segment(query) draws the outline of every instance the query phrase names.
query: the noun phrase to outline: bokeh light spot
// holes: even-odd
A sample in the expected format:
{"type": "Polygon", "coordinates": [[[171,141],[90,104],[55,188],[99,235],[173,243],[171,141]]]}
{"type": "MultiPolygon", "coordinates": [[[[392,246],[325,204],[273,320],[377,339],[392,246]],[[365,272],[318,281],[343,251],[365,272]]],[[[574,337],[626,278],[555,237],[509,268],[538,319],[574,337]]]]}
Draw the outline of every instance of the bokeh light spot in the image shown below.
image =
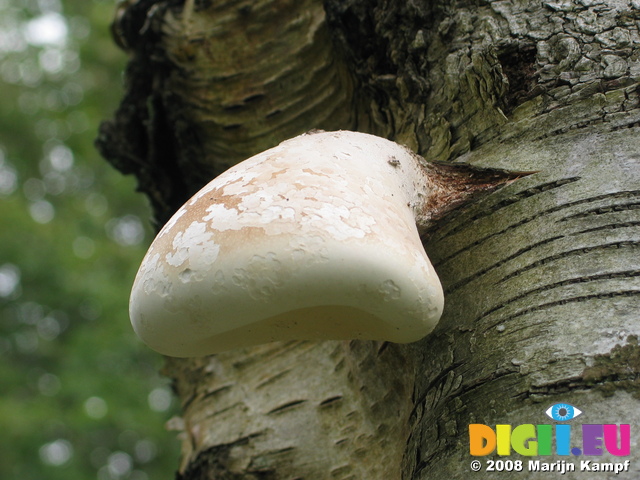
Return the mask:
{"type": "Polygon", "coordinates": [[[73,455],[73,448],[70,442],[63,439],[59,439],[53,442],[49,443],[42,446],[39,451],[40,458],[43,463],[54,466],[61,466],[67,463],[73,455]]]}
{"type": "Polygon", "coordinates": [[[6,263],[0,267],[0,297],[6,298],[12,296],[18,289],[20,282],[21,274],[20,269],[15,265],[10,263],[6,263]]]}
{"type": "Polygon", "coordinates": [[[27,22],[24,28],[24,34],[25,38],[30,44],[38,46],[53,45],[63,46],[66,42],[68,30],[66,21],[63,16],[55,12],[48,12],[27,22]]]}
{"type": "Polygon", "coordinates": [[[84,406],[85,413],[91,418],[95,419],[99,419],[103,418],[107,415],[108,411],[108,406],[105,400],[100,397],[95,396],[91,397],[85,401],[84,406]]]}
{"type": "Polygon", "coordinates": [[[41,224],[46,224],[52,221],[55,216],[55,210],[52,204],[45,200],[40,200],[31,204],[29,208],[29,212],[34,221],[41,224]]]}
{"type": "Polygon", "coordinates": [[[153,410],[158,412],[162,412],[166,411],[170,408],[172,401],[172,393],[166,388],[162,387],[158,387],[151,391],[148,397],[148,401],[149,407],[153,410]]]}
{"type": "Polygon", "coordinates": [[[110,220],[106,226],[108,236],[122,246],[132,246],[140,244],[144,239],[144,229],[142,223],[138,217],[134,215],[126,215],[126,216],[110,220]]]}

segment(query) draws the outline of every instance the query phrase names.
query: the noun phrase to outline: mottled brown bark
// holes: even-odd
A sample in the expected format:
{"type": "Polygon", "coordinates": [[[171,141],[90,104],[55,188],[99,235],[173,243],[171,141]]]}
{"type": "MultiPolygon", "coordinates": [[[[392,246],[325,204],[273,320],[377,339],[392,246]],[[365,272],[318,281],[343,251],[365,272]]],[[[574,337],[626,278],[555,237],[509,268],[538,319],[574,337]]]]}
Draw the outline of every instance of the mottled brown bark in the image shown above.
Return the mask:
{"type": "MultiPolygon", "coordinates": [[[[551,423],[543,411],[558,401],[572,403],[586,413],[573,423],[631,423],[633,442],[640,424],[638,379],[640,200],[639,2],[617,0],[394,2],[390,0],[326,0],[326,18],[318,2],[135,2],[121,28],[134,54],[129,71],[129,92],[114,122],[104,125],[99,143],[104,154],[123,171],[137,174],[142,190],[151,197],[160,224],[193,191],[232,162],[310,128],[347,128],[371,131],[406,144],[429,159],[541,172],[509,185],[471,207],[448,217],[425,243],[446,289],[446,311],[436,331],[421,342],[406,346],[360,342],[291,343],[269,345],[206,358],[168,361],[165,373],[174,378],[184,415],[172,423],[183,432],[183,460],[178,477],[182,479],[322,478],[361,479],[493,478],[496,473],[470,473],[467,431],[469,423],[551,423]],[[300,78],[299,100],[289,106],[281,88],[267,89],[273,77],[300,78]],[[276,48],[269,43],[280,27],[293,35],[276,48]],[[253,56],[262,49],[279,53],[263,62],[253,56]],[[278,28],[268,15],[280,9],[284,12],[278,28]],[[293,121],[266,121],[286,111],[293,121]],[[312,102],[323,95],[317,88],[339,102],[312,102]],[[220,50],[235,52],[222,62],[220,50]],[[247,80],[226,88],[244,73],[247,80]],[[309,67],[316,67],[317,77],[308,77],[309,67]],[[255,33],[255,41],[239,41],[255,33]]],[[[556,478],[524,469],[517,478],[556,478]]],[[[632,449],[632,478],[637,474],[639,453],[632,449]]],[[[542,461],[579,459],[551,456],[542,461]]]]}

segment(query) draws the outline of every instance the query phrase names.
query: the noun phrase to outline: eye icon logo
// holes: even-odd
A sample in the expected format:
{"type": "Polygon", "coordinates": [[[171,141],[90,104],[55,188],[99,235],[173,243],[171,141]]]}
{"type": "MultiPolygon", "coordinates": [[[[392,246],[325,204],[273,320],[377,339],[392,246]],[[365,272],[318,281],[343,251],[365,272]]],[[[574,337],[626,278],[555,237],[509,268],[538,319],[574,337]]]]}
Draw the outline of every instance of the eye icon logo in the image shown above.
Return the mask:
{"type": "Polygon", "coordinates": [[[569,404],[563,403],[557,403],[548,408],[544,413],[552,419],[558,421],[568,421],[573,419],[582,414],[582,411],[575,407],[569,404]]]}

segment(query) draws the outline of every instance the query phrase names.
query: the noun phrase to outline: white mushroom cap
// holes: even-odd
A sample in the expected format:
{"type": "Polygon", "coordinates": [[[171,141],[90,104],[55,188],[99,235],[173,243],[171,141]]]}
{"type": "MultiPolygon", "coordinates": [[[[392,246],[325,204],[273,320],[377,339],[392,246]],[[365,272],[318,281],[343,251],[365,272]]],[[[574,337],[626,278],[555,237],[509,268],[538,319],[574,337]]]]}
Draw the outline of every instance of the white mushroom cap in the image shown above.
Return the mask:
{"type": "Polygon", "coordinates": [[[443,292],[437,276],[423,248],[416,227],[414,211],[424,208],[425,184],[418,157],[400,145],[372,135],[344,131],[304,134],[240,163],[213,180],[184,205],[163,228],[145,256],[132,288],[130,314],[134,330],[147,345],[163,354],[182,357],[207,355],[233,348],[279,340],[362,339],[412,343],[432,331],[443,310],[443,292]]]}

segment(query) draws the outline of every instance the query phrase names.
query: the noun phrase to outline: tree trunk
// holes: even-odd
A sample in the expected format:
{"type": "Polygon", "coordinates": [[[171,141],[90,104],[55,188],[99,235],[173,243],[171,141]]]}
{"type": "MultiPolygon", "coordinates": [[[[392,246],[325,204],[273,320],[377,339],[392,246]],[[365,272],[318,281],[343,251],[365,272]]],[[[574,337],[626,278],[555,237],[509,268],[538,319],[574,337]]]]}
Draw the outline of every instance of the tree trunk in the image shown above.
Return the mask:
{"type": "Polygon", "coordinates": [[[489,460],[522,460],[518,478],[557,478],[558,472],[536,472],[542,463],[561,465],[632,460],[627,477],[637,477],[640,380],[639,312],[640,141],[639,134],[640,2],[623,0],[462,0],[455,2],[347,0],[305,1],[137,1],[122,10],[115,31],[132,53],[127,94],[114,120],[103,124],[98,142],[103,155],[124,172],[137,174],[141,188],[151,199],[158,226],[203,184],[235,162],[312,128],[362,130],[402,142],[430,160],[461,161],[485,166],[539,171],[448,217],[424,243],[445,287],[445,313],[434,333],[411,346],[369,342],[295,342],[266,345],[205,358],[168,359],[164,372],[173,379],[184,413],[173,425],[182,431],[183,453],[178,479],[372,479],[493,478],[489,460]],[[562,401],[584,412],[572,424],[571,447],[582,447],[580,424],[631,424],[632,449],[629,456],[520,455],[472,457],[469,448],[469,424],[553,424],[544,411],[562,401]],[[470,464],[480,459],[482,472],[473,474],[470,464]]]}

